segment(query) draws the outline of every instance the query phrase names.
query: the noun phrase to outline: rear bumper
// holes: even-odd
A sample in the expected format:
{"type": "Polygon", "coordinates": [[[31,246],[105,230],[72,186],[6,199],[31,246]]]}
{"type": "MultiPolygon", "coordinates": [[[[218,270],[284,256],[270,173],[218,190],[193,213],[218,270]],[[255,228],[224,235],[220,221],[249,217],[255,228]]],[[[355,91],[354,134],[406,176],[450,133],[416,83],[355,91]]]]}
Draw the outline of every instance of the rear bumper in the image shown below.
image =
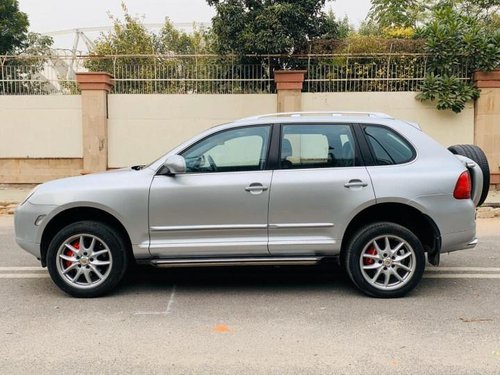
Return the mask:
{"type": "Polygon", "coordinates": [[[476,237],[476,232],[474,228],[470,230],[456,233],[452,233],[448,234],[442,236],[442,240],[441,253],[446,253],[461,250],[470,249],[474,248],[478,244],[478,240],[476,237]]]}
{"type": "Polygon", "coordinates": [[[467,249],[470,249],[476,247],[477,243],[478,245],[478,240],[476,237],[474,240],[470,242],[467,246],[467,249]]]}

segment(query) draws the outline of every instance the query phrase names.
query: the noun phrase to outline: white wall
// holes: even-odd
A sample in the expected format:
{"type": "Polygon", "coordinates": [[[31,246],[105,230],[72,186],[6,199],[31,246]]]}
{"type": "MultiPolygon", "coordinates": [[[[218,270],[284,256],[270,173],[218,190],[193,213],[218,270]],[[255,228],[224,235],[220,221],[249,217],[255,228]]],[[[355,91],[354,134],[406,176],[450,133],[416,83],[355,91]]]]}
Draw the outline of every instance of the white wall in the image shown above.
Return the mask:
{"type": "MultiPolygon", "coordinates": [[[[109,95],[109,120],[108,124],[109,146],[109,167],[119,167],[150,162],[185,140],[212,126],[247,116],[276,112],[277,98],[275,94],[236,95],[109,95]]],[[[0,96],[0,158],[82,158],[82,120],[80,96],[0,96]]],[[[423,104],[416,100],[413,92],[393,93],[304,93],[302,99],[304,111],[324,110],[352,110],[385,112],[398,118],[418,122],[424,130],[444,145],[473,143],[474,131],[474,109],[472,103],[459,115],[446,111],[437,111],[433,103],[423,104]]]]}
{"type": "Polygon", "coordinates": [[[110,168],[138,164],[149,163],[184,141],[210,127],[244,117],[265,113],[276,112],[277,102],[276,95],[272,94],[190,95],[130,95],[114,94],[109,96],[108,144],[109,156],[108,163],[110,168]]]}
{"type": "Polygon", "coordinates": [[[304,111],[336,111],[366,111],[383,112],[403,120],[417,122],[425,132],[445,146],[456,144],[474,144],[474,106],[472,102],[466,105],[466,109],[459,114],[448,111],[438,111],[433,103],[423,103],[415,99],[416,92],[365,92],[363,93],[304,93],[302,101],[304,111]]]}
{"type": "Polygon", "coordinates": [[[57,96],[0,96],[0,158],[82,158],[82,126],[81,99],[79,95],[69,96],[57,96]]]}

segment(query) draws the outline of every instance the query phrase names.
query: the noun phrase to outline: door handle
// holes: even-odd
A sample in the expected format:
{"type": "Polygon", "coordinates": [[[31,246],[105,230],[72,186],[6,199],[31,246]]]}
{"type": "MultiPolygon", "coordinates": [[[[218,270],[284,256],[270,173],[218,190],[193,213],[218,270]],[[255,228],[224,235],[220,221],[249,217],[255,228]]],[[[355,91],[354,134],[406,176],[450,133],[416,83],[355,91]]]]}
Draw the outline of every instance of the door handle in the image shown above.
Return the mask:
{"type": "Polygon", "coordinates": [[[347,187],[345,188],[360,187],[367,187],[368,185],[367,183],[362,181],[363,180],[356,179],[352,179],[354,180],[351,180],[343,186],[347,187]]]}
{"type": "Polygon", "coordinates": [[[245,186],[245,191],[250,192],[260,192],[268,190],[268,187],[263,185],[259,183],[253,183],[246,187],[245,186]]]}

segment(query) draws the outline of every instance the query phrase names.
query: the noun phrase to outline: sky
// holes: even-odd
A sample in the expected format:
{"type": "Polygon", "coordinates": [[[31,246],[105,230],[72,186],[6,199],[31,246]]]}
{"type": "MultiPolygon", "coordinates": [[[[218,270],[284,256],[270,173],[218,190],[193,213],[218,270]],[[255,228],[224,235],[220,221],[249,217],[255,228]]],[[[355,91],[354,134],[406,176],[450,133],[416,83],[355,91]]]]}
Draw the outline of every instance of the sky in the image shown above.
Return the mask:
{"type": "MultiPolygon", "coordinates": [[[[18,0],[20,9],[28,15],[30,23],[30,30],[42,33],[81,28],[110,26],[110,21],[107,14],[119,15],[122,13],[120,8],[121,0],[18,0]]],[[[209,23],[214,13],[212,8],[207,5],[206,0],[124,0],[131,14],[144,17],[144,24],[163,23],[166,17],[170,18],[174,23],[209,23]]],[[[327,2],[326,9],[331,8],[340,17],[347,15],[354,25],[358,25],[365,18],[370,6],[370,0],[337,0],[327,2]]],[[[72,34],[55,37],[55,48],[70,48],[74,38],[72,34]]],[[[88,33],[89,37],[96,37],[98,33],[88,33]]]]}

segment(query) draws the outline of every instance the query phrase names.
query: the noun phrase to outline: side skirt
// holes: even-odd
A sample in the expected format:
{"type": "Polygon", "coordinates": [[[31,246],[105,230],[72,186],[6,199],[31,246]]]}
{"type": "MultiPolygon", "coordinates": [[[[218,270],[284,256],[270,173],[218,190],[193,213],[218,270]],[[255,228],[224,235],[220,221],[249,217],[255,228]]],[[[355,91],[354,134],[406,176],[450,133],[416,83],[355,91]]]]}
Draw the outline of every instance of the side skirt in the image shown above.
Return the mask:
{"type": "Polygon", "coordinates": [[[182,259],[178,258],[172,259],[154,259],[137,261],[138,263],[151,265],[157,267],[164,267],[168,268],[177,267],[204,267],[227,266],[258,266],[281,265],[313,265],[318,263],[326,257],[320,256],[294,257],[267,257],[250,257],[212,258],[188,258],[182,259]]]}

